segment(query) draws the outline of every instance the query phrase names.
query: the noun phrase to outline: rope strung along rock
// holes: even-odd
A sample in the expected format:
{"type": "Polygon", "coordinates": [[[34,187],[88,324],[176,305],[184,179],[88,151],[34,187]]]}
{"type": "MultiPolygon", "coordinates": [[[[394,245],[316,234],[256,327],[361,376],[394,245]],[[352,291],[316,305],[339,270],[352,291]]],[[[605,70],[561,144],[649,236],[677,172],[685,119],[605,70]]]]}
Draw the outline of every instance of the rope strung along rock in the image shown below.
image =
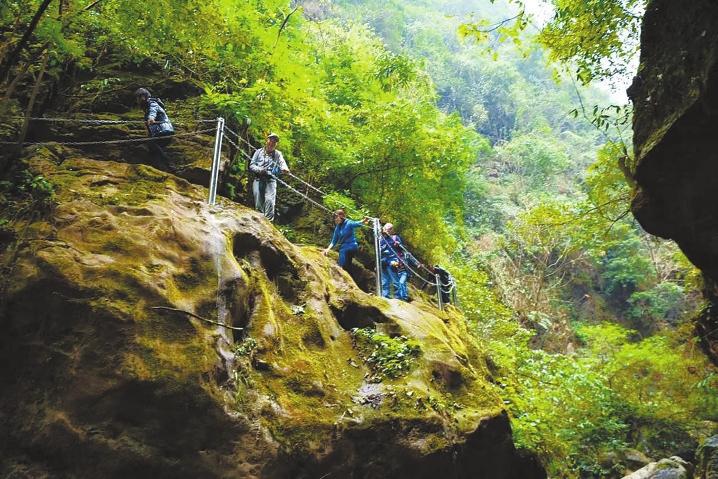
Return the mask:
{"type": "MultiPolygon", "coordinates": [[[[419,267],[423,269],[427,272],[432,275],[434,275],[434,272],[421,263],[419,263],[419,267]]],[[[414,255],[401,244],[399,244],[399,247],[407,254],[411,254],[413,257],[414,255]]]]}
{"type": "MultiPolygon", "coordinates": [[[[144,124],[144,121],[138,120],[114,120],[92,119],[61,118],[39,117],[32,117],[28,119],[32,121],[57,122],[71,122],[75,123],[98,124],[144,124]]],[[[23,119],[20,117],[14,117],[14,119],[23,119]]]]}
{"type": "Polygon", "coordinates": [[[288,175],[304,184],[306,186],[312,189],[324,197],[328,196],[327,195],[327,193],[307,182],[306,181],[290,172],[288,172],[288,175]]]}
{"type": "Polygon", "coordinates": [[[224,139],[226,139],[229,144],[230,144],[238,151],[240,150],[239,146],[235,143],[227,136],[225,136],[224,139]]]}
{"type": "MultiPolygon", "coordinates": [[[[300,182],[322,196],[322,200],[329,194],[324,191],[291,172],[287,172],[288,176],[300,182]]],[[[229,128],[225,125],[224,129],[240,141],[246,144],[251,150],[255,151],[258,149],[237,133],[229,128]]],[[[355,214],[357,213],[362,216],[365,214],[363,212],[335,200],[337,204],[351,214],[355,214]]],[[[232,141],[232,143],[247,159],[251,160],[252,156],[241,150],[232,141]]],[[[308,195],[302,194],[303,198],[308,195]]]]}

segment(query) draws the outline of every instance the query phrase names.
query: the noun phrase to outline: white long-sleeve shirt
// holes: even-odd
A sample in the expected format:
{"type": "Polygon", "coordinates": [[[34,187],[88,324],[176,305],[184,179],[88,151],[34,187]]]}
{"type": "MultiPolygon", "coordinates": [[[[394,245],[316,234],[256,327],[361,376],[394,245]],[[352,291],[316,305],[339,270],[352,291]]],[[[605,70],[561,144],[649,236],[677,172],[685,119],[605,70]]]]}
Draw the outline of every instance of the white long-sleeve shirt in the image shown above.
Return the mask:
{"type": "Polygon", "coordinates": [[[272,171],[276,166],[281,170],[288,170],[287,164],[281,152],[275,149],[272,153],[267,153],[264,148],[256,150],[250,162],[249,169],[253,172],[258,174],[264,172],[272,173],[272,171]]]}

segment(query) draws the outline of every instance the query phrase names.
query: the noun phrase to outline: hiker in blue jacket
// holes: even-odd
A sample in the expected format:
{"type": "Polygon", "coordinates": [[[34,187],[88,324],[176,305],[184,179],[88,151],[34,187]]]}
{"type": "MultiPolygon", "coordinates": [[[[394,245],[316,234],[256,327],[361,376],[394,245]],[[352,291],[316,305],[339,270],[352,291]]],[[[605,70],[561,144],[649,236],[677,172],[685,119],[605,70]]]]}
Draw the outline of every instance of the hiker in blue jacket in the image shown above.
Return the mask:
{"type": "Polygon", "coordinates": [[[355,229],[370,222],[370,218],[365,216],[361,221],[350,220],[346,218],[346,214],[343,209],[339,209],[334,212],[334,219],[335,227],[330,244],[324,251],[324,255],[327,255],[332,248],[339,247],[339,258],[338,263],[345,271],[350,272],[352,261],[359,248],[354,232],[355,229]]]}
{"type": "Polygon", "coordinates": [[[382,230],[383,233],[380,242],[380,246],[383,270],[382,285],[382,295],[387,298],[390,297],[389,288],[389,281],[393,284],[395,298],[405,301],[409,301],[408,288],[407,282],[409,277],[409,266],[419,266],[418,261],[403,247],[403,241],[397,233],[396,235],[392,223],[386,223],[382,230]],[[386,257],[386,267],[384,267],[385,261],[386,257]]]}
{"type": "Polygon", "coordinates": [[[382,273],[381,281],[382,297],[387,298],[391,298],[391,287],[394,286],[394,295],[399,298],[396,285],[398,281],[397,272],[399,264],[399,260],[394,247],[394,241],[390,236],[394,226],[390,223],[386,223],[382,229],[382,235],[379,242],[382,273]]]}
{"type": "Polygon", "coordinates": [[[136,103],[144,112],[144,118],[149,138],[159,138],[148,142],[148,146],[151,152],[154,152],[161,161],[165,171],[171,167],[167,156],[164,150],[171,142],[174,129],[162,102],[159,98],[152,97],[149,91],[145,88],[140,88],[135,91],[136,103]]]}

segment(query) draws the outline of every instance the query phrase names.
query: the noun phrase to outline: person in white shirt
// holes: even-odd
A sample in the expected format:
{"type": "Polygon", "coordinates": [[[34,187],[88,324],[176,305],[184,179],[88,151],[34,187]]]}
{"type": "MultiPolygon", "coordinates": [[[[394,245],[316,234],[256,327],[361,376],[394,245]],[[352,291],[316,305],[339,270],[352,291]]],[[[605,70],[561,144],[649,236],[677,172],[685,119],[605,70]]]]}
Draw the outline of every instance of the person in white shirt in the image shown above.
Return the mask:
{"type": "Polygon", "coordinates": [[[281,152],[275,148],[279,140],[279,136],[274,133],[269,133],[266,144],[263,148],[256,150],[250,162],[249,169],[256,175],[253,184],[253,192],[255,203],[255,208],[259,211],[263,213],[268,220],[273,221],[275,212],[276,190],[276,178],[282,173],[289,172],[287,164],[281,152]]]}

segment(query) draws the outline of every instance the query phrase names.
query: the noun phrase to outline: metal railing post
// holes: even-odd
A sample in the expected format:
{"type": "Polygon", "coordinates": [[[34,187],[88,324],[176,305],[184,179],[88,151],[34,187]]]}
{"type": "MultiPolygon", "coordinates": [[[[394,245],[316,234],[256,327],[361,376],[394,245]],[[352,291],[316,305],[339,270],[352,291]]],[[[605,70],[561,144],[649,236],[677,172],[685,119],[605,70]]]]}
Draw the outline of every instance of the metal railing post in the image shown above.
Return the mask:
{"type": "Polygon", "coordinates": [[[441,282],[439,274],[435,274],[436,285],[437,291],[437,296],[438,306],[440,310],[443,310],[442,291],[441,286],[441,282]]]}
{"type": "Polygon", "coordinates": [[[381,268],[380,235],[380,222],[378,218],[373,218],[374,241],[375,257],[376,279],[376,295],[381,297],[381,287],[382,281],[381,277],[382,273],[381,268]]]}
{"type": "Polygon", "coordinates": [[[209,193],[208,202],[211,206],[215,204],[216,200],[219,173],[221,158],[221,150],[224,133],[224,118],[218,116],[217,121],[217,127],[214,147],[211,171],[210,174],[209,193]]]}

